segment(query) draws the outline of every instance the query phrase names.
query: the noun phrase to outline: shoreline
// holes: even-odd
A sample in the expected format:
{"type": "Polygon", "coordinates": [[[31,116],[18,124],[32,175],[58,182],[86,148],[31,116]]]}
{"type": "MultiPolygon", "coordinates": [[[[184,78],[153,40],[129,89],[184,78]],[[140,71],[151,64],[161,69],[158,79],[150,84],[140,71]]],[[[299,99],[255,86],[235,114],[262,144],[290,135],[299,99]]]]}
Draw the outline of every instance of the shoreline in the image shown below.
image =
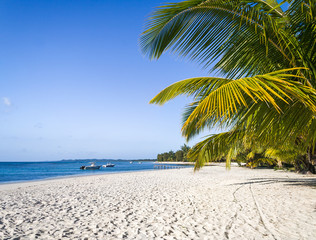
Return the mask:
{"type": "Polygon", "coordinates": [[[86,177],[94,177],[106,175],[131,173],[135,172],[136,173],[141,172],[165,170],[171,170],[169,169],[149,169],[145,170],[141,169],[142,170],[125,171],[109,172],[105,172],[93,174],[85,174],[87,175],[82,174],[66,175],[62,176],[52,177],[40,179],[15,181],[7,182],[0,182],[0,192],[1,190],[1,186],[6,185],[20,184],[24,184],[42,182],[46,182],[57,180],[72,179],[86,177]]]}
{"type": "MultiPolygon", "coordinates": [[[[80,177],[89,176],[93,176],[109,174],[123,173],[134,172],[150,171],[159,170],[163,170],[163,169],[158,169],[152,168],[153,169],[149,169],[131,170],[120,171],[108,172],[96,172],[93,174],[77,174],[63,175],[51,177],[42,178],[29,180],[22,180],[10,181],[6,181],[0,182],[0,187],[1,185],[10,184],[15,184],[33,182],[42,181],[60,179],[69,178],[80,177]]],[[[186,165],[192,165],[190,164],[185,164],[185,162],[177,163],[178,162],[173,162],[169,165],[173,164],[186,165]]],[[[149,161],[152,162],[155,164],[160,164],[160,163],[153,161],[149,161]]],[[[168,169],[164,169],[164,170],[166,170],[168,169]]]]}
{"type": "Polygon", "coordinates": [[[316,214],[314,210],[316,205],[316,176],[303,175],[282,171],[276,171],[269,169],[250,169],[238,167],[232,167],[230,171],[221,166],[203,168],[197,172],[193,172],[193,168],[171,169],[164,171],[144,171],[83,176],[23,183],[0,185],[0,200],[2,208],[0,239],[20,238],[25,239],[57,239],[61,238],[80,239],[152,239],[157,238],[178,239],[312,239],[316,234],[316,214]]]}
{"type": "MultiPolygon", "coordinates": [[[[87,175],[82,174],[66,175],[62,176],[52,177],[40,179],[26,180],[16,181],[4,182],[0,182],[0,189],[2,185],[17,184],[34,183],[39,182],[56,180],[63,179],[70,179],[80,177],[84,177],[104,175],[113,174],[127,173],[138,172],[157,171],[166,170],[172,170],[170,169],[158,169],[152,168],[154,169],[140,170],[126,171],[112,172],[108,172],[92,174],[85,174],[87,175]]],[[[188,165],[192,166],[196,163],[192,162],[167,162],[169,163],[163,162],[154,162],[154,164],[159,164],[182,165],[188,165]]],[[[222,166],[226,167],[224,163],[221,163],[211,162],[213,163],[208,163],[204,166],[222,166]]]]}
{"type": "MultiPolygon", "coordinates": [[[[195,165],[195,162],[163,162],[157,161],[153,163],[158,164],[167,164],[174,165],[172,164],[176,165],[178,164],[179,165],[195,165]]],[[[208,162],[210,163],[205,163],[205,166],[219,166],[217,165],[222,163],[218,162],[208,162]]]]}

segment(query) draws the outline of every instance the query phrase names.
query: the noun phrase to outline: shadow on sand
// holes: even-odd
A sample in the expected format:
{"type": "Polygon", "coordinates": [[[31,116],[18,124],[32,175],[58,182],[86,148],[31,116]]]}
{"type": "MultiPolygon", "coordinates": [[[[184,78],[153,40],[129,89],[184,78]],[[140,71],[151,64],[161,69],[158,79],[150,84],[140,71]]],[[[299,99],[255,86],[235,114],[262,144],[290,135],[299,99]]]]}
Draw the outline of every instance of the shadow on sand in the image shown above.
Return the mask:
{"type": "Polygon", "coordinates": [[[284,183],[284,185],[303,186],[307,186],[316,187],[316,177],[307,177],[305,178],[252,178],[247,180],[249,181],[233,184],[234,185],[238,185],[257,184],[263,185],[267,184],[280,183],[284,183]]]}

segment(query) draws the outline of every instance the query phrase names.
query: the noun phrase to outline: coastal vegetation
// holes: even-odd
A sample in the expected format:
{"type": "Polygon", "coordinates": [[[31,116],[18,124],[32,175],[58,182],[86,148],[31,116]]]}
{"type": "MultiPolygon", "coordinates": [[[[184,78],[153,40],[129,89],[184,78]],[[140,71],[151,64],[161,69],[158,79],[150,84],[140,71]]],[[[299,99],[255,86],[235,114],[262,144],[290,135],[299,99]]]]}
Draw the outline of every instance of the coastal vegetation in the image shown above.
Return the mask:
{"type": "Polygon", "coordinates": [[[191,148],[185,144],[182,147],[181,145],[181,149],[176,151],[177,152],[172,151],[172,150],[168,152],[161,153],[157,155],[157,161],[162,162],[168,162],[166,161],[173,162],[187,162],[189,161],[187,156],[189,151],[191,148]]]}
{"type": "Polygon", "coordinates": [[[293,164],[296,170],[315,172],[316,118],[316,2],[311,0],[286,0],[282,1],[270,0],[189,0],[159,6],[152,14],[140,39],[143,52],[152,59],[157,59],[168,50],[173,53],[197,62],[212,73],[214,77],[197,77],[176,82],[162,91],[149,102],[161,105],[180,95],[192,97],[193,101],[184,109],[182,130],[183,136],[188,140],[200,133],[202,130],[216,128],[220,129],[221,133],[207,136],[193,147],[188,154],[188,158],[195,163],[195,169],[199,169],[207,162],[225,159],[228,169],[232,160],[256,163],[263,161],[275,162],[280,168],[283,164],[293,164]]]}

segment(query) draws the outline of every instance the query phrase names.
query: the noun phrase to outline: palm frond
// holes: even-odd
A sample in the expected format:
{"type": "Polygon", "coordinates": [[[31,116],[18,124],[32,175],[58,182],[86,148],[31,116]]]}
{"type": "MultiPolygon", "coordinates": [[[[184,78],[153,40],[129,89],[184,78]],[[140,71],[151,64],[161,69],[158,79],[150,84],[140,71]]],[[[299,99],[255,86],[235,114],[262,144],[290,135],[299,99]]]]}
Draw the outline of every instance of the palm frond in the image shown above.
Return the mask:
{"type": "Polygon", "coordinates": [[[219,59],[213,70],[218,70],[229,77],[240,77],[244,75],[251,75],[274,71],[278,68],[284,68],[295,67],[291,51],[286,50],[277,37],[275,18],[280,18],[284,15],[275,1],[248,1],[238,0],[232,1],[214,0],[212,1],[188,1],[169,4],[161,7],[153,13],[144,32],[141,37],[141,45],[143,52],[147,54],[152,58],[159,58],[161,54],[169,49],[183,57],[188,56],[192,59],[196,60],[202,64],[207,68],[211,66],[213,62],[219,59]]]}
{"type": "Polygon", "coordinates": [[[225,132],[208,136],[206,139],[196,144],[189,152],[188,157],[191,161],[195,161],[195,170],[197,170],[204,166],[206,162],[216,161],[226,157],[227,168],[231,167],[230,166],[230,160],[236,157],[238,152],[242,149],[242,144],[239,140],[245,137],[245,131],[231,131],[229,132],[225,132]]]}
{"type": "MultiPolygon", "coordinates": [[[[188,108],[184,117],[183,133],[188,139],[195,134],[201,131],[205,127],[223,126],[227,127],[236,122],[236,114],[242,119],[246,119],[241,116],[242,110],[252,107],[257,106],[259,102],[265,102],[266,109],[272,107],[279,113],[285,111],[286,107],[295,100],[300,102],[306,106],[310,112],[315,112],[316,108],[315,104],[316,93],[312,88],[304,86],[300,82],[291,80],[298,76],[288,73],[290,70],[281,70],[273,73],[235,80],[219,78],[212,78],[208,77],[187,79],[173,84],[165,89],[149,102],[151,103],[162,104],[180,95],[194,96],[194,103],[188,108]],[[284,103],[281,108],[280,106],[283,101],[284,103]]],[[[244,111],[244,115],[249,115],[254,113],[244,111]]]]}

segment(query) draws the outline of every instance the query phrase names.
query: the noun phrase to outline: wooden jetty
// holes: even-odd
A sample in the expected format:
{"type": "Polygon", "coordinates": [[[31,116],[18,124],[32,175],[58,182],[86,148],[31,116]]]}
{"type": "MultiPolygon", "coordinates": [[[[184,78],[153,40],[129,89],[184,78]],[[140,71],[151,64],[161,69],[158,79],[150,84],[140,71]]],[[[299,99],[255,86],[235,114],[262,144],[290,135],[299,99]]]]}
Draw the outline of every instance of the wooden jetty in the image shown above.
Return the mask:
{"type": "Polygon", "coordinates": [[[158,165],[154,165],[154,169],[177,169],[186,168],[183,166],[175,165],[171,165],[157,164],[158,165]]]}

